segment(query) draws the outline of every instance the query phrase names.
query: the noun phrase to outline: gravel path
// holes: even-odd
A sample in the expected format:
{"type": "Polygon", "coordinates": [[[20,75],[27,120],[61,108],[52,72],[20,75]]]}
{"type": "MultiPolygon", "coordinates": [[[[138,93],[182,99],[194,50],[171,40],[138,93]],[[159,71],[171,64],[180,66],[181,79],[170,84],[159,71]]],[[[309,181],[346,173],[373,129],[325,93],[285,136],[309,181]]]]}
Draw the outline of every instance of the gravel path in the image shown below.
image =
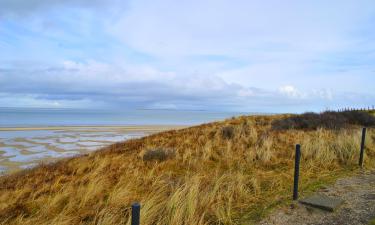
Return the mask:
{"type": "Polygon", "coordinates": [[[319,190],[318,193],[322,193],[329,196],[343,199],[345,203],[333,213],[323,211],[318,209],[312,208],[299,204],[287,208],[279,209],[274,212],[267,218],[259,223],[259,225],[368,225],[369,221],[375,217],[375,171],[370,172],[363,172],[356,176],[348,178],[339,179],[335,185],[319,190]]]}

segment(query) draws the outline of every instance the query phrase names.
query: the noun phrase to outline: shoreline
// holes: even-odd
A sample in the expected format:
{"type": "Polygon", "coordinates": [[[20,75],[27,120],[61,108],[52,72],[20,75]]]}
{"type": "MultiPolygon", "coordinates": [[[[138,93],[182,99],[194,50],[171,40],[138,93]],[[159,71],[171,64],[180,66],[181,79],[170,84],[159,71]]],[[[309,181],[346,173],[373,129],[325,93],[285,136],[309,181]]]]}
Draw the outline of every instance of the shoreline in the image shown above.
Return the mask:
{"type": "Polygon", "coordinates": [[[91,129],[112,129],[128,131],[141,131],[158,130],[179,129],[185,128],[193,125],[81,125],[83,126],[77,125],[73,125],[75,126],[44,126],[22,127],[0,127],[0,131],[26,131],[47,130],[70,130],[91,129]]]}

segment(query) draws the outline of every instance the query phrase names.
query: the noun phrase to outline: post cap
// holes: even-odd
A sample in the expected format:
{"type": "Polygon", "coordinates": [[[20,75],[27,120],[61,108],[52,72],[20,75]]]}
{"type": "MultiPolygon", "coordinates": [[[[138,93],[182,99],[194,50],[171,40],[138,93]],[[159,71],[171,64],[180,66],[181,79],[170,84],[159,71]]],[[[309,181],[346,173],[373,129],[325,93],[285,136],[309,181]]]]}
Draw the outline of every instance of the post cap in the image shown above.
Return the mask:
{"type": "Polygon", "coordinates": [[[139,209],[141,205],[139,204],[141,203],[135,202],[132,204],[132,207],[137,207],[138,208],[139,206],[139,209]]]}

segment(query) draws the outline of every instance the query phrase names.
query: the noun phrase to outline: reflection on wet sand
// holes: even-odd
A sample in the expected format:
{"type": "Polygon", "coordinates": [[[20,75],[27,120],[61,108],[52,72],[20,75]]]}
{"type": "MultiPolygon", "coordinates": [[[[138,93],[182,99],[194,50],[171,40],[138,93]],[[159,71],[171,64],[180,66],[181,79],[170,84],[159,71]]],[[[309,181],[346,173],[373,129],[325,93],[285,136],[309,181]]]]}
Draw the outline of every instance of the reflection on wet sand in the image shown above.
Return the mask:
{"type": "Polygon", "coordinates": [[[33,128],[0,128],[0,173],[15,171],[20,169],[32,167],[41,162],[51,162],[57,158],[68,157],[93,151],[105,146],[113,143],[127,140],[127,139],[140,137],[163,130],[180,127],[165,126],[159,127],[154,126],[141,128],[129,127],[61,127],[41,129],[33,128]]]}

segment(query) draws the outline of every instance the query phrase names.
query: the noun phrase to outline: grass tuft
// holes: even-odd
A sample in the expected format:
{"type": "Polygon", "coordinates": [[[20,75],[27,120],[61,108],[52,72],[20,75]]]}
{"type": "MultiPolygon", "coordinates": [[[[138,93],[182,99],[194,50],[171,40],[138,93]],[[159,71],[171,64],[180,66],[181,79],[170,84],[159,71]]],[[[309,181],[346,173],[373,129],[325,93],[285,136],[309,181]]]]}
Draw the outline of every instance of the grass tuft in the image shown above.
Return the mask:
{"type": "Polygon", "coordinates": [[[159,148],[160,149],[150,149],[146,150],[146,151],[143,156],[143,161],[153,161],[155,160],[161,162],[173,157],[173,151],[159,148]]]}

